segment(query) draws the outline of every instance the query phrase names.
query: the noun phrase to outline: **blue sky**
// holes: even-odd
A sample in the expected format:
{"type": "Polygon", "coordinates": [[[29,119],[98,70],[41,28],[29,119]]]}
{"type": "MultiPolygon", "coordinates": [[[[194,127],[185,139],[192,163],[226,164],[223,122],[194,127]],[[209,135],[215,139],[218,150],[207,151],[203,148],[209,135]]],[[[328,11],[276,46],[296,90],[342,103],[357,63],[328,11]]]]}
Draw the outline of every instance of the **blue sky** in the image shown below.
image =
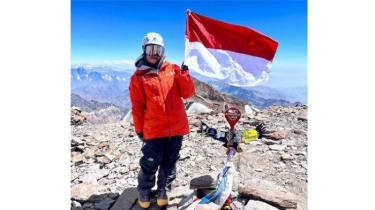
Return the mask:
{"type": "Polygon", "coordinates": [[[225,22],[244,26],[255,29],[272,38],[279,43],[278,49],[274,58],[272,70],[267,86],[280,87],[307,86],[307,1],[301,0],[267,0],[253,0],[215,1],[211,0],[199,1],[165,1],[127,0],[107,1],[73,0],[71,4],[71,60],[73,64],[79,62],[115,61],[124,60],[134,61],[141,52],[141,43],[145,34],[153,31],[161,34],[165,42],[167,60],[179,64],[183,62],[184,48],[184,40],[186,13],[187,9],[199,14],[225,22]]]}

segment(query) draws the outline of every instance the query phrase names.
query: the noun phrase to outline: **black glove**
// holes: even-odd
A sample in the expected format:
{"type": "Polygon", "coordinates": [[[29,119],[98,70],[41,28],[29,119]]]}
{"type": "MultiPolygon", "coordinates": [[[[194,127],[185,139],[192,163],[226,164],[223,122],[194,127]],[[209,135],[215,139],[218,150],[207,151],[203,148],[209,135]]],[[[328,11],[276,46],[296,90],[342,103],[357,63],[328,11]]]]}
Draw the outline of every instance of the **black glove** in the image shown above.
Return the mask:
{"type": "Polygon", "coordinates": [[[262,122],[258,125],[257,125],[255,129],[258,133],[258,139],[261,139],[266,129],[263,122],[262,122]]]}
{"type": "Polygon", "coordinates": [[[141,141],[144,142],[143,136],[143,132],[139,133],[137,133],[138,136],[141,141]]]}
{"type": "Polygon", "coordinates": [[[181,66],[181,71],[183,72],[189,70],[188,66],[183,64],[185,63],[183,62],[181,66]]]}

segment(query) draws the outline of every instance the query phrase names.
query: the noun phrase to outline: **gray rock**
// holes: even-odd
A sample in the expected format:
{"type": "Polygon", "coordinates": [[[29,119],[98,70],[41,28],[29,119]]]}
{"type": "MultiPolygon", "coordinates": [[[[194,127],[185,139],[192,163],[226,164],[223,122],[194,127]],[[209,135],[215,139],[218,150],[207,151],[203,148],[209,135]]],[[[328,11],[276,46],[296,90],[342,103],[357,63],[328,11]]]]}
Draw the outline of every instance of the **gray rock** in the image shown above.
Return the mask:
{"type": "Polygon", "coordinates": [[[263,202],[254,200],[249,200],[245,207],[244,206],[243,210],[279,210],[279,209],[273,206],[263,202]]]}
{"type": "MultiPolygon", "coordinates": [[[[276,191],[281,188],[297,197],[298,209],[307,209],[308,157],[307,126],[307,121],[297,119],[307,111],[307,107],[301,106],[291,107],[273,106],[260,111],[253,117],[245,116],[240,119],[235,128],[239,130],[252,129],[262,120],[266,126],[266,135],[281,131],[275,137],[284,139],[272,139],[273,137],[265,135],[262,139],[246,144],[240,144],[243,152],[239,153],[233,158],[234,164],[238,170],[238,174],[234,178],[233,193],[238,193],[237,200],[244,204],[250,200],[238,188],[245,186],[250,182],[249,177],[274,183],[272,189],[276,191]],[[268,149],[271,145],[287,146],[281,151],[268,149]]],[[[76,208],[95,209],[94,205],[110,197],[108,193],[115,193],[119,195],[137,186],[137,176],[139,169],[139,160],[142,154],[140,150],[142,145],[136,135],[132,124],[125,126],[124,122],[114,122],[112,123],[72,125],[72,139],[74,138],[71,148],[72,159],[71,164],[71,200],[82,203],[82,207],[71,207],[76,208]],[[108,174],[102,176],[102,170],[109,170],[108,174]],[[88,200],[94,201],[93,195],[97,195],[94,203],[88,200]]],[[[198,115],[194,114],[188,114],[191,130],[190,134],[184,136],[183,146],[180,155],[182,156],[177,163],[177,176],[172,188],[177,190],[171,196],[169,209],[175,209],[182,200],[190,195],[193,189],[211,189],[216,187],[216,179],[219,172],[215,169],[221,169],[227,161],[226,148],[218,141],[199,133],[197,128],[201,120],[223,132],[228,126],[222,113],[214,114],[203,113],[198,115]],[[197,177],[207,176],[207,179],[197,181],[197,177]]],[[[153,199],[151,208],[156,208],[155,199],[153,199]]],[[[267,201],[268,204],[278,208],[276,204],[267,201]]],[[[114,207],[119,198],[115,197],[111,200],[116,200],[114,207]]],[[[139,209],[137,203],[132,209],[139,209]]],[[[259,201],[266,202],[259,197],[259,201]]]]}

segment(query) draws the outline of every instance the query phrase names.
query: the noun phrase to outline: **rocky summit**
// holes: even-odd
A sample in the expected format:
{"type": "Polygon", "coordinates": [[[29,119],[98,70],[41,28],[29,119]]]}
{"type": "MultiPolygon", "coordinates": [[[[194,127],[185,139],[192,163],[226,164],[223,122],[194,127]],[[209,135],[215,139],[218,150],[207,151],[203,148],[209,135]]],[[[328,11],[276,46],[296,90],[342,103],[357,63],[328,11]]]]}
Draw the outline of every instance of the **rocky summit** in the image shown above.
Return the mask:
{"type": "MultiPolygon", "coordinates": [[[[230,205],[233,210],[263,210],[294,209],[307,210],[308,186],[308,132],[307,105],[297,105],[293,107],[287,106],[272,106],[250,114],[242,113],[241,118],[235,126],[235,131],[244,131],[255,128],[259,123],[263,122],[266,128],[265,135],[260,139],[246,143],[239,143],[243,151],[237,153],[232,160],[236,168],[236,172],[231,193],[232,199],[230,205]]],[[[72,110],[71,131],[71,210],[105,210],[140,209],[136,201],[137,174],[140,168],[139,161],[142,154],[140,150],[142,145],[136,134],[132,123],[123,121],[100,124],[90,124],[77,107],[72,110]]],[[[187,209],[190,203],[200,194],[211,191],[216,187],[217,177],[226,163],[227,159],[226,149],[222,143],[206,135],[200,131],[201,121],[212,127],[224,132],[229,126],[222,112],[202,113],[195,112],[188,115],[191,130],[190,134],[185,136],[177,165],[177,176],[170,194],[170,201],[166,209],[187,209]]],[[[154,197],[150,209],[157,209],[154,197]]]]}

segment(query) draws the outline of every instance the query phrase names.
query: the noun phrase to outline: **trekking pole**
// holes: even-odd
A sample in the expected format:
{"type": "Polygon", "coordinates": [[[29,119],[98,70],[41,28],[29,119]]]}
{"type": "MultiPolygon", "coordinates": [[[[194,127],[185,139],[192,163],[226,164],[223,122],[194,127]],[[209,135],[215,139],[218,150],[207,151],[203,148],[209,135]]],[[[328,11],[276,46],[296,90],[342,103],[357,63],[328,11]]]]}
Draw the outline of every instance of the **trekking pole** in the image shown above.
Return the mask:
{"type": "MultiPolygon", "coordinates": [[[[225,117],[230,125],[232,127],[231,128],[228,132],[229,136],[228,143],[232,144],[233,147],[234,142],[237,142],[237,146],[236,151],[237,149],[238,154],[237,171],[239,175],[240,167],[240,160],[241,162],[240,152],[242,152],[242,150],[239,145],[242,141],[242,134],[240,133],[235,132],[234,126],[239,120],[241,116],[241,112],[238,109],[234,108],[230,108],[225,110],[225,117]]],[[[231,200],[232,202],[231,196],[230,198],[228,197],[229,200],[227,204],[225,209],[231,209],[230,204],[231,200]]],[[[237,187],[239,190],[239,183],[237,187]]]]}
{"type": "Polygon", "coordinates": [[[227,131],[228,133],[229,129],[225,123],[225,119],[224,121],[225,117],[225,115],[227,108],[228,110],[228,104],[227,106],[226,102],[223,103],[223,108],[222,112],[224,115],[223,123],[224,125],[224,129],[226,133],[227,131]]]}

